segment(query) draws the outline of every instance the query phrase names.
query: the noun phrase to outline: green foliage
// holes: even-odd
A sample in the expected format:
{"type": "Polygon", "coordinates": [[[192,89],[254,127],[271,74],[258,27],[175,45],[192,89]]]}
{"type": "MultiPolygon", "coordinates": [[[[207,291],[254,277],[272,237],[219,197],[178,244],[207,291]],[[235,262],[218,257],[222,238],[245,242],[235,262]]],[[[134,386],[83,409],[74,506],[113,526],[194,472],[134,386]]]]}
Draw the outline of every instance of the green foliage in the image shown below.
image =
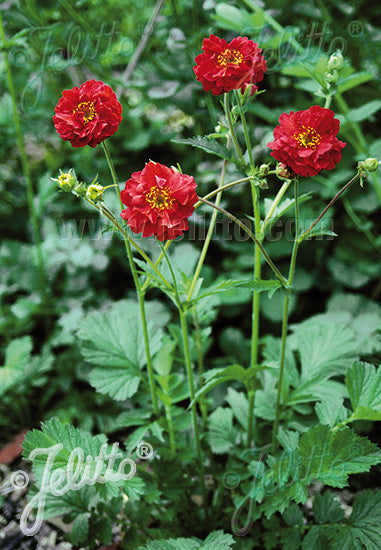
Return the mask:
{"type": "Polygon", "coordinates": [[[231,550],[235,543],[233,537],[228,534],[224,534],[223,531],[214,531],[208,535],[208,537],[202,542],[198,540],[184,539],[173,539],[149,542],[146,546],[142,546],[137,550],[231,550]]]}
{"type": "MultiPolygon", "coordinates": [[[[116,303],[107,311],[103,313],[94,312],[86,317],[81,323],[78,334],[82,341],[81,352],[86,360],[97,367],[91,371],[89,381],[98,391],[121,401],[135,394],[143,377],[141,371],[146,361],[143,333],[137,303],[129,301],[121,301],[116,303]]],[[[161,327],[166,323],[167,316],[164,309],[160,304],[147,304],[147,314],[150,319],[148,327],[150,339],[150,349],[153,356],[160,348],[162,335],[161,327]]]]}

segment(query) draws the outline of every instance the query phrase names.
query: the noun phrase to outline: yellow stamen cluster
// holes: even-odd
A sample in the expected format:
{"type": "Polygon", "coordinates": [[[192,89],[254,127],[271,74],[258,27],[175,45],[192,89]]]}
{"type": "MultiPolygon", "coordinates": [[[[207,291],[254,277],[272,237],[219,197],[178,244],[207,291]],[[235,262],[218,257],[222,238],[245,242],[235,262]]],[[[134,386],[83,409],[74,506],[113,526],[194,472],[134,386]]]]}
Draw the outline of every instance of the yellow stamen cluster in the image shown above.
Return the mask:
{"type": "Polygon", "coordinates": [[[148,191],[145,196],[146,200],[149,204],[152,209],[157,209],[161,211],[166,210],[172,210],[174,207],[175,199],[171,198],[170,190],[166,188],[159,188],[158,186],[154,186],[148,191]]]}
{"type": "Polygon", "coordinates": [[[78,106],[74,109],[73,114],[77,112],[78,111],[82,112],[83,116],[83,123],[86,124],[90,121],[93,120],[98,113],[96,112],[94,104],[92,101],[85,101],[87,102],[82,102],[78,104],[78,106]]]}
{"type": "Polygon", "coordinates": [[[233,50],[227,49],[225,51],[218,55],[217,60],[217,61],[221,66],[234,65],[238,65],[243,62],[243,57],[242,53],[237,50],[233,50]]]}
{"type": "Polygon", "coordinates": [[[292,137],[299,143],[300,147],[314,149],[318,146],[321,140],[321,136],[317,133],[315,129],[310,126],[304,126],[303,124],[302,129],[303,131],[298,134],[296,134],[292,137]]]}

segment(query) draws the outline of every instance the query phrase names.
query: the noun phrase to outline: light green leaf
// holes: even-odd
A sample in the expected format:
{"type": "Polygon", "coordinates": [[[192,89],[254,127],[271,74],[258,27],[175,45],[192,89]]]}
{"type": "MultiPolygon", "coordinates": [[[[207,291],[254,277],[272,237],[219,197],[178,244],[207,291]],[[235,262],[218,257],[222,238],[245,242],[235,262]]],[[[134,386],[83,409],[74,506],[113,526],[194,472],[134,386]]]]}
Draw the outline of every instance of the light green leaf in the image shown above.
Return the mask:
{"type": "Polygon", "coordinates": [[[235,443],[237,434],[235,429],[233,426],[233,411],[229,408],[218,407],[210,416],[208,436],[208,440],[213,452],[217,454],[223,454],[229,452],[235,443]]]}
{"type": "Polygon", "coordinates": [[[373,365],[365,362],[356,361],[347,372],[346,377],[346,383],[352,406],[354,410],[353,418],[358,419],[381,420],[381,368],[376,369],[373,365]]]}
{"type": "Polygon", "coordinates": [[[145,487],[145,483],[140,477],[134,476],[133,478],[125,482],[124,490],[128,497],[131,502],[135,501],[140,499],[140,498],[144,493],[145,487]]]}
{"type": "Polygon", "coordinates": [[[129,365],[129,367],[118,367],[94,368],[89,375],[89,382],[97,391],[103,394],[108,395],[117,401],[123,401],[132,396],[136,393],[143,377],[139,370],[134,365],[129,365]]]}
{"type": "Polygon", "coordinates": [[[88,534],[89,530],[89,518],[87,513],[84,513],[77,515],[73,523],[70,536],[71,541],[74,545],[78,545],[85,540],[88,534]]]}
{"type": "Polygon", "coordinates": [[[5,353],[5,363],[3,367],[0,367],[0,396],[4,394],[9,389],[17,384],[22,380],[29,361],[32,348],[32,339],[28,336],[26,336],[12,341],[7,347],[5,353]]]}
{"type": "Polygon", "coordinates": [[[341,94],[345,92],[372,80],[374,79],[372,73],[363,71],[364,72],[358,72],[340,80],[338,87],[338,93],[341,94]]]}
{"type": "Polygon", "coordinates": [[[206,135],[205,137],[197,136],[198,137],[183,139],[176,139],[170,140],[176,143],[184,144],[199,148],[211,154],[217,155],[219,157],[230,161],[239,166],[241,166],[240,161],[236,158],[230,150],[213,139],[209,139],[206,135]]]}
{"type": "Polygon", "coordinates": [[[242,392],[238,392],[233,388],[229,387],[228,390],[226,400],[229,404],[237,421],[238,421],[244,430],[247,429],[248,417],[248,401],[246,395],[242,392]]]}
{"type": "Polygon", "coordinates": [[[348,474],[367,472],[372,465],[378,464],[381,460],[381,453],[377,446],[364,437],[357,436],[353,431],[346,427],[332,432],[328,426],[317,425],[311,428],[301,436],[299,448],[303,466],[308,479],[315,479],[333,487],[343,487],[348,484],[348,474]]]}
{"type": "Polygon", "coordinates": [[[360,122],[366,120],[381,109],[381,100],[377,99],[376,100],[370,101],[361,106],[357,108],[353,108],[349,111],[347,115],[347,119],[352,122],[360,122]]]}
{"type": "MultiPolygon", "coordinates": [[[[31,453],[36,449],[50,449],[54,446],[60,444],[62,448],[57,447],[52,466],[52,470],[59,468],[67,470],[69,460],[71,453],[79,448],[82,449],[85,460],[89,455],[93,460],[90,464],[86,464],[89,478],[91,478],[95,475],[98,462],[95,459],[99,456],[102,445],[107,444],[107,438],[103,435],[93,436],[89,433],[78,429],[68,424],[63,424],[56,418],[46,422],[41,425],[41,430],[36,429],[27,433],[23,443],[23,454],[26,459],[32,460],[33,464],[33,470],[38,485],[40,485],[48,456],[47,452],[39,452],[31,458],[31,453]]],[[[93,485],[99,494],[106,499],[118,495],[119,487],[124,483],[123,479],[115,481],[97,482],[93,485]]],[[[117,471],[119,459],[118,457],[115,462],[115,471],[117,471]]],[[[104,464],[101,474],[105,474],[106,470],[106,464],[104,464]]],[[[110,445],[105,451],[109,453],[112,450],[110,445]]],[[[74,472],[76,462],[72,466],[74,472]]]]}
{"type": "Polygon", "coordinates": [[[193,403],[197,402],[200,397],[205,394],[218,385],[231,380],[240,381],[246,384],[255,373],[268,367],[259,365],[246,369],[239,365],[235,364],[224,368],[211,369],[203,374],[204,384],[200,390],[196,394],[193,403]]]}
{"type": "Polygon", "coordinates": [[[321,424],[330,426],[331,428],[338,424],[344,420],[348,417],[348,410],[343,406],[344,400],[342,399],[328,400],[328,399],[316,404],[315,409],[317,415],[321,423],[321,424]]]}
{"type": "MultiPolygon", "coordinates": [[[[96,312],[89,314],[81,321],[78,336],[82,340],[81,351],[85,359],[97,367],[90,374],[90,383],[99,391],[119,400],[124,400],[136,393],[141,379],[140,369],[146,364],[146,355],[139,308],[136,302],[125,300],[121,300],[102,313],[96,312]]],[[[155,354],[160,348],[163,333],[161,328],[168,320],[167,314],[159,304],[147,302],[146,309],[151,356],[155,354]]]]}
{"type": "Polygon", "coordinates": [[[349,328],[323,318],[316,322],[316,319],[312,318],[307,322],[294,326],[295,346],[300,354],[301,364],[301,383],[312,380],[322,381],[334,375],[343,374],[356,357],[357,349],[353,331],[349,328]]]}

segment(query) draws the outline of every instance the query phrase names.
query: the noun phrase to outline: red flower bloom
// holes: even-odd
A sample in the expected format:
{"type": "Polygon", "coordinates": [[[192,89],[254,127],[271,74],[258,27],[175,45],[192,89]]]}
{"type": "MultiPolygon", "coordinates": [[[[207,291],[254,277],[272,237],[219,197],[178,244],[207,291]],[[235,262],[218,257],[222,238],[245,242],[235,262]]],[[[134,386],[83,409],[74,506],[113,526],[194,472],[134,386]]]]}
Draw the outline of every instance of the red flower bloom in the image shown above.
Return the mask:
{"type": "Polygon", "coordinates": [[[297,174],[304,176],[314,176],[322,170],[331,170],[341,161],[341,151],[346,144],[336,138],[340,125],[339,120],[334,118],[334,111],[315,105],[306,110],[282,114],[279,119],[280,125],[274,129],[274,141],[267,144],[273,150],[271,154],[275,159],[285,164],[297,174]]]}
{"type": "Polygon", "coordinates": [[[133,173],[130,179],[125,183],[125,188],[121,193],[122,202],[128,207],[120,213],[134,233],[143,233],[143,237],[148,237],[154,235],[161,241],[168,239],[174,239],[188,229],[188,218],[194,211],[194,205],[198,199],[196,192],[196,183],[192,176],[182,174],[164,165],[150,161],[142,171],[133,173]]]}
{"type": "Polygon", "coordinates": [[[55,109],[56,115],[52,117],[56,130],[64,141],[69,141],[73,147],[83,147],[87,145],[94,147],[101,142],[115,133],[122,120],[122,107],[112,89],[101,81],[90,80],[82,84],[80,88],[74,87],[70,90],[65,90],[55,109]]]}
{"type": "Polygon", "coordinates": [[[210,35],[209,38],[204,38],[202,49],[205,52],[195,57],[196,65],[194,69],[197,80],[201,82],[205,91],[212,91],[212,94],[219,95],[234,89],[241,89],[243,93],[247,86],[252,84],[252,92],[257,91],[256,83],[262,80],[267,69],[266,62],[261,54],[261,50],[257,44],[245,37],[239,37],[235,38],[228,44],[224,39],[220,39],[214,35],[210,35]]]}

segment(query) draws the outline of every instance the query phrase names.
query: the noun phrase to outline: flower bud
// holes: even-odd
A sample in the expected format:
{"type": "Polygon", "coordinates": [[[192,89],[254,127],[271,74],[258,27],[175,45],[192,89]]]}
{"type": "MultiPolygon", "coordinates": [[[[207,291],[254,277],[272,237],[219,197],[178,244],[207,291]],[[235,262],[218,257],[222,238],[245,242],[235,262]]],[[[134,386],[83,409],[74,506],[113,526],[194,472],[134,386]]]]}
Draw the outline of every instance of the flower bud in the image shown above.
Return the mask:
{"type": "Polygon", "coordinates": [[[75,175],[71,173],[72,169],[70,169],[68,173],[62,172],[60,169],[60,173],[57,179],[53,178],[52,177],[53,180],[58,182],[59,187],[64,191],[67,192],[71,192],[78,183],[78,181],[75,175]]]}
{"type": "Polygon", "coordinates": [[[281,179],[291,179],[295,177],[296,177],[296,175],[285,163],[281,162],[279,162],[276,167],[276,175],[281,179]]]}
{"type": "Polygon", "coordinates": [[[104,188],[102,185],[96,184],[92,184],[87,188],[86,195],[87,199],[91,200],[93,202],[98,202],[102,201],[104,192],[104,188]]]}
{"type": "Polygon", "coordinates": [[[338,78],[338,71],[334,69],[334,70],[325,74],[325,79],[328,84],[333,84],[337,82],[338,78]]]}
{"type": "Polygon", "coordinates": [[[259,188],[262,189],[267,189],[269,188],[268,183],[266,178],[264,178],[260,180],[259,184],[259,188]]]}
{"type": "Polygon", "coordinates": [[[328,70],[331,70],[330,71],[334,69],[340,70],[342,67],[344,63],[344,59],[342,54],[339,50],[330,56],[330,57],[328,61],[328,70]]]}
{"type": "Polygon", "coordinates": [[[361,170],[359,171],[364,170],[368,172],[373,172],[377,170],[379,163],[378,159],[374,158],[369,158],[364,161],[360,161],[358,164],[358,169],[361,170]]]}
{"type": "Polygon", "coordinates": [[[267,175],[269,171],[269,165],[267,164],[261,164],[259,168],[259,174],[262,175],[267,175]]]}

